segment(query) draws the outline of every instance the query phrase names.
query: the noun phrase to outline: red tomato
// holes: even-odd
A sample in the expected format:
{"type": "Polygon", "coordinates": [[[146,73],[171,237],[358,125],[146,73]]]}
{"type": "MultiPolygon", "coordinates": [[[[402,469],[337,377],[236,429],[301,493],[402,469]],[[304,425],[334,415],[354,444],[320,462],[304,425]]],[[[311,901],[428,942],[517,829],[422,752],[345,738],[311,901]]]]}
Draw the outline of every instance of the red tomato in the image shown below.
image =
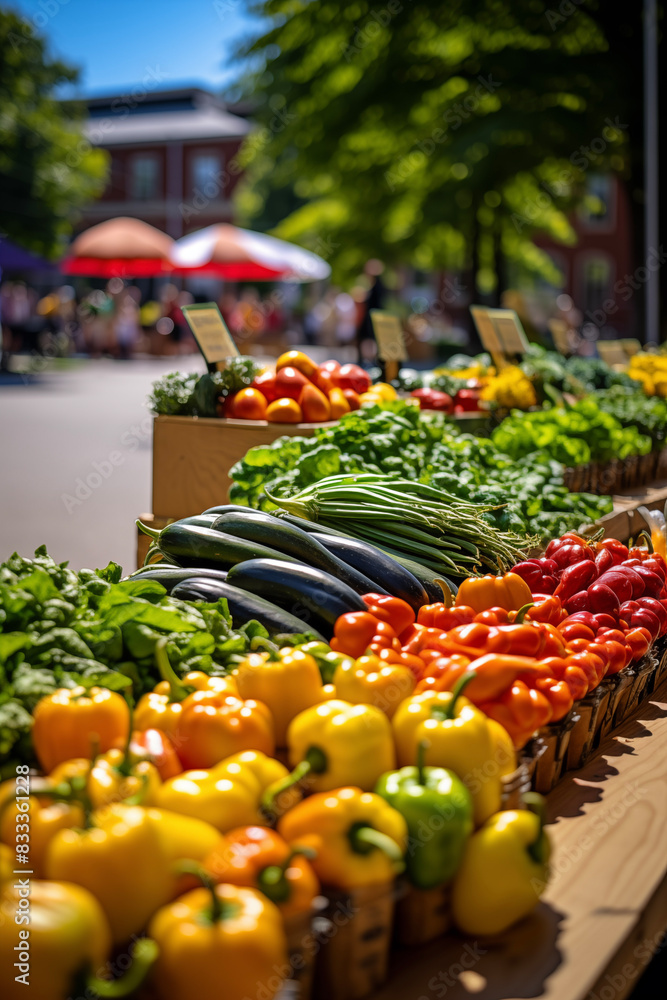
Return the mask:
{"type": "Polygon", "coordinates": [[[367,372],[359,366],[355,364],[347,364],[340,367],[333,375],[334,385],[341,389],[352,389],[359,394],[366,392],[370,388],[371,380],[367,372]]]}
{"type": "Polygon", "coordinates": [[[276,377],[274,373],[270,372],[265,372],[255,377],[251,384],[251,388],[258,389],[269,403],[278,398],[279,394],[276,385],[276,377]]]}
{"type": "Polygon", "coordinates": [[[304,387],[310,382],[302,372],[291,366],[286,366],[277,372],[275,378],[275,384],[277,392],[277,398],[283,398],[288,397],[297,401],[304,387]]]}

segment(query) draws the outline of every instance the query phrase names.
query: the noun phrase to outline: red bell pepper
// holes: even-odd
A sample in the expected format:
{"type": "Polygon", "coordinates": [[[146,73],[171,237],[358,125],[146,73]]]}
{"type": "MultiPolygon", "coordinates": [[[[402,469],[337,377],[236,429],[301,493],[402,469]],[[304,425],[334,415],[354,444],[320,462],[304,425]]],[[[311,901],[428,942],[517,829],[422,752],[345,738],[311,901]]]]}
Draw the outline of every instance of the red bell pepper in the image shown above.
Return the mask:
{"type": "Polygon", "coordinates": [[[629,558],[628,547],[619,540],[612,538],[604,538],[595,546],[598,552],[602,549],[610,551],[615,565],[623,562],[629,558]]]}
{"type": "Polygon", "coordinates": [[[658,619],[660,623],[660,635],[664,635],[667,630],[667,610],[661,602],[662,601],[649,597],[639,597],[636,602],[639,607],[651,611],[658,619]]]}
{"type": "Polygon", "coordinates": [[[617,595],[612,588],[603,582],[598,581],[587,587],[587,593],[589,600],[589,609],[594,613],[599,613],[612,615],[618,612],[621,603],[617,595]]]}
{"type": "Polygon", "coordinates": [[[562,602],[566,603],[568,598],[584,590],[596,579],[597,573],[594,560],[582,558],[580,560],[567,566],[564,570],[554,594],[560,598],[562,602]]]}
{"type": "Polygon", "coordinates": [[[610,569],[615,565],[613,556],[610,550],[606,548],[602,548],[595,556],[595,564],[599,575],[610,569]]]}

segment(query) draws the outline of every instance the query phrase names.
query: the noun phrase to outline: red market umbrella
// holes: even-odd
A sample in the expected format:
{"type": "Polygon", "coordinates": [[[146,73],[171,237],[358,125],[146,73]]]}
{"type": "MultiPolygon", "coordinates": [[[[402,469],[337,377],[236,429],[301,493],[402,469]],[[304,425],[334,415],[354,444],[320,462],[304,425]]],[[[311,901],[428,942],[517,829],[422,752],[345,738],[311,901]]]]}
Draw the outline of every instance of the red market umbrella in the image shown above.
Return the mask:
{"type": "Polygon", "coordinates": [[[171,258],[176,274],[215,277],[231,281],[258,281],[287,280],[303,282],[321,280],[328,277],[331,271],[330,266],[319,256],[293,244],[262,234],[242,229],[229,224],[216,224],[182,238],[174,243],[171,258]]]}
{"type": "Polygon", "coordinates": [[[173,272],[173,266],[169,257],[175,242],[170,237],[154,227],[140,220],[127,217],[119,217],[101,223],[85,231],[75,238],[69,249],[69,255],[61,264],[62,273],[69,275],[83,275],[95,277],[125,277],[130,278],[155,276],[173,272]]]}

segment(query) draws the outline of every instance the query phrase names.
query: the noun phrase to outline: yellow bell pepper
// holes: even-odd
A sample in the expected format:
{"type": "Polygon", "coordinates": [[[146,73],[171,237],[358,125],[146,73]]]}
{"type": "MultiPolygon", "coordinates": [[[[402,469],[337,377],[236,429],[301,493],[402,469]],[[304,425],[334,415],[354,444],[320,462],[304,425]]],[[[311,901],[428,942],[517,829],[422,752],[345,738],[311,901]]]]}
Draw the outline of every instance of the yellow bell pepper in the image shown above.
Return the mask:
{"type": "Polygon", "coordinates": [[[241,662],[233,673],[240,697],[244,699],[253,699],[263,703],[270,709],[274,723],[276,746],[281,747],[286,745],[287,728],[294,717],[302,711],[325,700],[319,668],[314,658],[307,653],[297,649],[286,648],[281,650],[278,659],[272,659],[269,652],[251,653],[241,662]]]}
{"type": "MultiPolygon", "coordinates": [[[[165,782],[156,792],[156,804],[174,812],[196,817],[209,823],[222,833],[239,826],[262,825],[267,819],[261,808],[261,799],[267,788],[288,775],[287,769],[280,762],[258,751],[245,751],[227,758],[209,770],[188,771],[165,782]]],[[[281,808],[288,808],[300,799],[300,794],[297,789],[291,789],[280,802],[281,808]]]]}
{"type": "Polygon", "coordinates": [[[501,933],[533,909],[548,881],[550,848],[549,838],[543,828],[544,816],[542,798],[532,793],[523,797],[529,808],[499,812],[490,818],[469,840],[461,865],[454,882],[452,894],[452,914],[457,925],[465,933],[476,935],[492,935],[501,933]]]}
{"type": "Polygon", "coordinates": [[[498,577],[491,575],[465,579],[459,588],[456,601],[456,605],[472,607],[476,612],[481,612],[494,607],[501,607],[508,611],[519,610],[528,604],[532,604],[532,594],[526,582],[518,575],[510,572],[498,577]]]}
{"type": "Polygon", "coordinates": [[[92,763],[89,759],[77,758],[60,764],[49,774],[48,783],[55,786],[68,786],[74,778],[83,783],[81,789],[93,809],[97,809],[113,803],[133,799],[133,804],[154,805],[156,792],[162,782],[156,765],[146,759],[133,762],[128,745],[124,750],[113,749],[96,757],[92,763]]]}
{"type": "MultiPolygon", "coordinates": [[[[23,810],[23,802],[20,812],[16,804],[16,790],[14,780],[9,780],[0,785],[0,840],[14,851],[17,843],[17,832],[29,834],[29,849],[30,867],[36,877],[42,877],[45,873],[45,859],[48,846],[53,837],[61,830],[82,825],[84,821],[84,810],[78,802],[57,801],[33,795],[27,799],[27,818],[24,824],[18,817],[23,810]]],[[[31,778],[31,787],[36,786],[36,780],[31,778]]],[[[85,765],[91,766],[88,760],[85,765]]]]}
{"type": "Polygon", "coordinates": [[[366,655],[353,660],[346,659],[338,665],[334,674],[333,681],[336,691],[336,697],[354,704],[369,704],[379,708],[391,719],[400,702],[411,695],[415,686],[415,676],[409,668],[398,664],[386,663],[375,655],[366,655]]]}
{"type": "Polygon", "coordinates": [[[104,752],[115,747],[124,745],[128,738],[130,726],[130,713],[127,703],[120,695],[105,688],[93,687],[89,689],[77,687],[72,689],[59,689],[39,701],[34,710],[31,734],[35,752],[44,771],[49,773],[60,763],[76,757],[91,757],[94,752],[104,752]]]}
{"type": "Polygon", "coordinates": [[[217,885],[202,873],[200,877],[207,887],[195,889],[157,912],[149,925],[148,933],[160,948],[153,979],[158,1000],[203,1000],[208,997],[217,996],[238,1000],[251,997],[269,1000],[280,990],[289,967],[285,934],[281,914],[273,903],[255,889],[227,884],[217,885]]]}
{"type": "Polygon", "coordinates": [[[479,826],[500,809],[501,799],[500,769],[495,758],[496,739],[489,728],[486,716],[460,694],[466,683],[473,678],[474,674],[465,674],[457,683],[452,692],[427,691],[407,699],[399,707],[392,721],[399,767],[411,765],[417,757],[420,742],[425,741],[425,764],[452,769],[467,786],[473,800],[475,826],[479,826]]]}
{"type": "Polygon", "coordinates": [[[72,882],[89,890],[99,901],[109,922],[114,943],[120,943],[143,928],[154,912],[176,895],[180,881],[173,871],[174,863],[183,857],[202,862],[219,840],[219,832],[202,821],[155,809],[115,804],[95,812],[89,817],[89,828],[63,830],[54,837],[47,850],[46,869],[49,879],[72,882]]]}
{"type": "Polygon", "coordinates": [[[278,825],[279,832],[288,843],[312,849],[314,853],[311,863],[320,881],[326,886],[347,890],[366,885],[390,882],[403,867],[402,859],[407,845],[407,826],[403,817],[378,795],[352,787],[344,787],[332,792],[315,794],[306,799],[283,816],[278,825]]]}
{"type": "Polygon", "coordinates": [[[100,977],[112,964],[108,960],[112,936],[104,912],[93,895],[78,885],[29,879],[29,896],[23,895],[21,883],[7,883],[2,887],[0,908],[5,917],[0,923],[0,972],[5,1000],[60,1000],[77,996],[115,998],[127,996],[139,986],[157,956],[157,948],[153,941],[141,940],[135,945],[132,965],[122,978],[114,981],[100,977]],[[22,901],[29,902],[29,922],[28,911],[22,909],[22,901]]]}
{"type": "Polygon", "coordinates": [[[500,777],[507,777],[516,771],[517,765],[516,752],[511,739],[506,729],[499,723],[487,716],[487,723],[492,739],[494,749],[493,752],[493,760],[497,763],[498,771],[500,777]]]}
{"type": "Polygon", "coordinates": [[[381,774],[395,767],[395,755],[389,720],[383,712],[371,705],[352,705],[345,701],[333,699],[298,714],[288,728],[288,745],[289,761],[293,768],[292,773],[272,786],[263,798],[264,807],[269,812],[282,803],[282,797],[296,782],[306,782],[308,790],[326,791],[353,783],[367,792],[372,790],[381,774]]]}

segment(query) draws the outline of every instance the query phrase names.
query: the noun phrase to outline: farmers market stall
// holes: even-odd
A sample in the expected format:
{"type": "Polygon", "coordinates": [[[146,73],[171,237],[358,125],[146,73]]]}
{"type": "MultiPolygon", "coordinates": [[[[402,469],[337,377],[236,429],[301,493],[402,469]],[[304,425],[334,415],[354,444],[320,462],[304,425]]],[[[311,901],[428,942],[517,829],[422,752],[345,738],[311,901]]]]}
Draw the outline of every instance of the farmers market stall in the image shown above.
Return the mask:
{"type": "Polygon", "coordinates": [[[461,432],[446,414],[333,362],[320,368],[295,351],[271,372],[257,372],[246,358],[189,382],[176,373],[153,387],[156,423],[212,435],[193,467],[173,466],[172,478],[196,481],[178,514],[138,524],[147,545],[144,565],[126,578],[118,565],[75,573],[39,548],[32,559],[15,554],[0,566],[0,744],[4,782],[0,787],[0,854],[4,919],[0,924],[0,964],[11,1000],[29,985],[53,1000],[89,995],[175,1000],[269,998],[317,1000],[481,995],[488,998],[626,996],[659,946],[667,924],[665,712],[667,708],[667,529],[657,493],[641,513],[645,529],[629,544],[610,533],[611,497],[567,489],[564,459],[659,453],[664,432],[657,405],[627,392],[509,416],[485,439],[461,432]],[[234,463],[229,496],[221,495],[219,441],[244,433],[268,435],[234,463]],[[305,416],[310,406],[320,408],[307,436],[271,414],[305,416]],[[626,428],[607,406],[642,412],[643,427],[626,428]]]}

